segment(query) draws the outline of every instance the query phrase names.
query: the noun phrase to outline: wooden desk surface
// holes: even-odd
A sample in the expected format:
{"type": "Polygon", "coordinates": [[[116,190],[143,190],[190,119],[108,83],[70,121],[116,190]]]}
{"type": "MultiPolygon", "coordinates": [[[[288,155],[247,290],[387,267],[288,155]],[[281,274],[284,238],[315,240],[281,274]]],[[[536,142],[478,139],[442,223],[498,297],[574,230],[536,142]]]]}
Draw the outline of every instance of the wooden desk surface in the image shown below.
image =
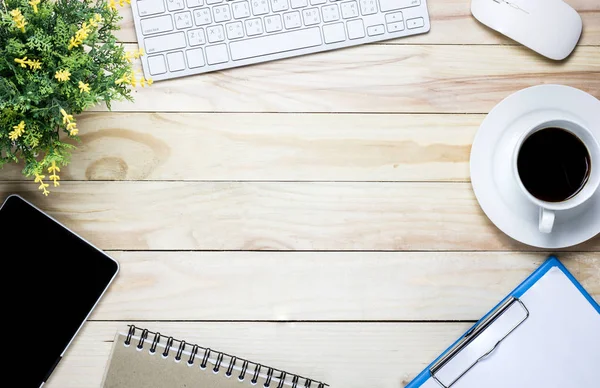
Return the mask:
{"type": "MultiPolygon", "coordinates": [[[[0,200],[16,191],[121,262],[121,272],[51,379],[47,388],[98,388],[116,331],[132,323],[329,382],[334,387],[402,387],[476,320],[539,265],[551,251],[536,250],[513,241],[494,227],[479,208],[469,182],[469,155],[472,139],[485,114],[504,97],[528,86],[553,83],[574,86],[600,98],[600,3],[596,0],[567,0],[581,13],[586,27],[579,46],[567,62],[553,63],[483,27],[469,15],[469,0],[429,0],[432,30],[426,35],[159,83],[136,92],[136,103],[116,103],[112,113],[100,108],[79,118],[81,141],[59,187],[47,199],[20,176],[20,168],[11,165],[0,172],[0,200]]],[[[558,254],[596,300],[600,299],[600,236],[558,254]]],[[[130,9],[126,9],[120,38],[135,48],[130,9]]]]}

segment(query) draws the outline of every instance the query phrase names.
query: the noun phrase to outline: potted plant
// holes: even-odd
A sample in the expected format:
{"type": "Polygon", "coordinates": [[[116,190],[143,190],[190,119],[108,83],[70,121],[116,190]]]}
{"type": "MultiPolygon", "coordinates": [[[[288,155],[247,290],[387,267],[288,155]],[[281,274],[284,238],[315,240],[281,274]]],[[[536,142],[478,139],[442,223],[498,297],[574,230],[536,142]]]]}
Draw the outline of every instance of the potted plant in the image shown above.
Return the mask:
{"type": "MultiPolygon", "coordinates": [[[[42,194],[48,195],[50,185],[59,186],[60,168],[68,164],[73,142],[65,141],[71,139],[78,140],[79,129],[77,125],[76,115],[97,104],[104,103],[110,108],[111,102],[117,100],[132,100],[132,88],[138,85],[147,86],[153,82],[136,74],[131,63],[142,54],[141,50],[128,53],[114,35],[120,20],[116,0],[0,0],[0,167],[8,163],[24,163],[22,173],[34,180],[42,194]]],[[[124,0],[120,0],[120,5],[124,6],[124,0]]]]}

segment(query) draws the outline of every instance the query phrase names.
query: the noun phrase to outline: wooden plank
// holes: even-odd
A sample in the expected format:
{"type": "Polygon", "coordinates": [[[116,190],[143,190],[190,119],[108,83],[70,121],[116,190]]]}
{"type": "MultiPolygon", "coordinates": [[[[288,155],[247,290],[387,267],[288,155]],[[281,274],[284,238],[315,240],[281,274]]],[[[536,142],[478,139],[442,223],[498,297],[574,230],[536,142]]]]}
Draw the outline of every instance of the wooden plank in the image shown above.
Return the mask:
{"type": "MultiPolygon", "coordinates": [[[[121,272],[92,316],[94,320],[196,320],[283,321],[309,320],[314,321],[394,321],[476,320],[516,287],[548,257],[546,253],[443,252],[439,253],[340,252],[109,252],[120,263],[121,272]]],[[[600,301],[600,258],[598,253],[563,253],[558,256],[595,299],[600,301]]]]}
{"type": "MultiPolygon", "coordinates": [[[[83,115],[78,119],[81,141],[73,155],[71,164],[61,172],[61,180],[225,180],[350,181],[468,181],[470,148],[475,132],[483,119],[482,115],[402,115],[302,114],[207,114],[91,113],[83,115]]],[[[4,168],[0,180],[22,180],[22,165],[11,165],[4,168]]]]}
{"type": "Polygon", "coordinates": [[[156,83],[151,87],[136,89],[135,103],[121,102],[113,104],[114,111],[239,112],[343,112],[456,113],[486,113],[505,97],[523,88],[541,84],[563,84],[576,87],[600,98],[600,49],[596,47],[580,47],[568,61],[559,63],[547,60],[522,47],[494,46],[443,46],[369,45],[217,72],[156,83]]]}
{"type": "MultiPolygon", "coordinates": [[[[525,250],[532,249],[513,240],[498,230],[485,216],[481,210],[468,183],[329,183],[259,182],[66,182],[49,197],[43,197],[32,182],[0,182],[0,199],[11,193],[21,194],[103,249],[210,250],[525,250]]],[[[600,250],[600,237],[571,250],[600,250]]]]}
{"type": "MultiPolygon", "coordinates": [[[[516,43],[479,23],[470,13],[470,0],[428,0],[428,6],[432,28],[428,34],[389,41],[389,44],[498,44],[506,45],[516,43]]],[[[591,45],[600,45],[600,6],[596,0],[568,0],[567,2],[579,12],[583,20],[584,28],[582,38],[578,44],[582,46],[591,45]]],[[[128,6],[119,11],[125,19],[120,23],[121,29],[116,35],[122,41],[132,43],[137,41],[133,24],[132,13],[128,6]]]]}
{"type": "MultiPolygon", "coordinates": [[[[339,324],[333,323],[218,323],[138,322],[137,325],[217,350],[234,354],[275,367],[323,380],[333,387],[356,388],[372,387],[395,388],[406,384],[469,327],[469,323],[422,324],[406,323],[339,324]]],[[[87,323],[47,384],[47,388],[95,388],[100,386],[115,335],[119,331],[126,330],[128,324],[136,322],[91,322],[87,323]]]]}

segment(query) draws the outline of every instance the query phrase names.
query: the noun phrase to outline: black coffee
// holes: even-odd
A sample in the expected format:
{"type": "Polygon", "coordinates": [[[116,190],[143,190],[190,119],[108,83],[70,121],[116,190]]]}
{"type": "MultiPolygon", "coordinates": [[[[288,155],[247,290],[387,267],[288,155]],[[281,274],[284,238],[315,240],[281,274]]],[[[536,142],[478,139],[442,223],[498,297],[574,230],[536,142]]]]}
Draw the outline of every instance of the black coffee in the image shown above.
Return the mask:
{"type": "Polygon", "coordinates": [[[519,152],[517,163],[518,172],[521,180],[526,189],[535,197],[541,200],[551,202],[560,202],[571,198],[577,194],[586,184],[591,172],[591,160],[588,150],[581,140],[569,131],[559,128],[547,128],[535,132],[524,141],[519,152]]]}

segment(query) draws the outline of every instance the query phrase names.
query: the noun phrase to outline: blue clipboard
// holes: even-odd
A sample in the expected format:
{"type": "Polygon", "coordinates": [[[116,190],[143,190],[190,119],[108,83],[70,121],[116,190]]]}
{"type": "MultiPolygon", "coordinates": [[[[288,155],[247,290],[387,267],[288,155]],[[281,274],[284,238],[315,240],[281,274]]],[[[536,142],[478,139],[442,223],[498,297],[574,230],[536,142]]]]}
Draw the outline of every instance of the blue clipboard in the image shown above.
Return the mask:
{"type": "MultiPolygon", "coordinates": [[[[446,359],[451,358],[452,352],[461,350],[460,345],[466,341],[472,336],[485,329],[491,320],[492,322],[497,315],[502,313],[502,310],[517,300],[551,269],[556,268],[560,269],[576,287],[598,313],[600,315],[600,306],[583,287],[567,269],[555,256],[550,256],[544,263],[506,297],[469,329],[404,388],[418,388],[430,379],[434,377],[435,368],[446,359]]],[[[440,382],[440,387],[444,386],[440,382]]]]}

